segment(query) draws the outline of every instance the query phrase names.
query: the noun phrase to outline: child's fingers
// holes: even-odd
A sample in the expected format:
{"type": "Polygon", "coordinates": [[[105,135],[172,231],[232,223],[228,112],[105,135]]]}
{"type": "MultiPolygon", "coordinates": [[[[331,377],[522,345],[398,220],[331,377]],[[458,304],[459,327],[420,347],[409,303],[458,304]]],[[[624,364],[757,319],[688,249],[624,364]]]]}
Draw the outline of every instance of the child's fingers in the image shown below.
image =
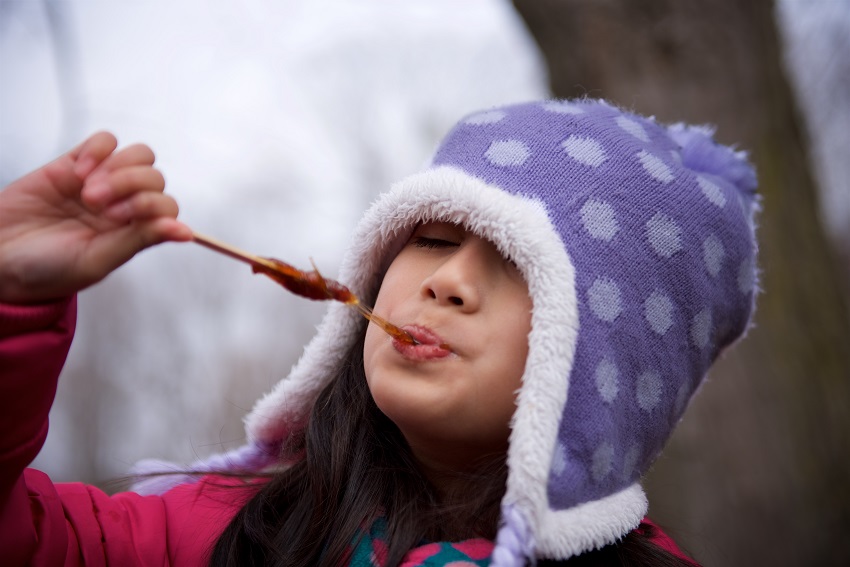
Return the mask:
{"type": "Polygon", "coordinates": [[[104,211],[104,215],[109,219],[117,223],[126,223],[132,221],[161,217],[176,218],[179,212],[178,203],[171,197],[162,193],[146,192],[141,192],[132,195],[128,198],[111,205],[104,211]]]}
{"type": "Polygon", "coordinates": [[[74,162],[73,169],[78,178],[83,179],[87,176],[117,148],[118,142],[114,135],[108,132],[97,132],[73,149],[69,154],[74,162]]]}
{"type": "Polygon", "coordinates": [[[153,165],[155,161],[155,155],[152,149],[148,146],[144,144],[132,144],[112,154],[106,158],[100,166],[104,171],[112,171],[126,167],[142,165],[153,165]]]}
{"type": "Polygon", "coordinates": [[[160,171],[148,165],[137,165],[119,169],[108,174],[91,179],[82,190],[82,198],[87,205],[95,211],[100,210],[112,204],[125,199],[131,195],[146,192],[163,193],[165,185],[165,179],[160,171]]]}
{"type": "Polygon", "coordinates": [[[151,222],[145,227],[146,231],[145,241],[151,245],[163,242],[186,242],[192,240],[193,236],[193,232],[188,226],[173,218],[167,217],[163,218],[161,217],[151,222]]]}
{"type": "Polygon", "coordinates": [[[169,217],[159,217],[151,220],[136,223],[134,231],[134,237],[131,241],[130,246],[134,254],[137,252],[154,245],[169,241],[182,242],[191,240],[193,235],[191,229],[187,226],[173,218],[169,217]]]}
{"type": "Polygon", "coordinates": [[[93,241],[82,262],[91,269],[87,276],[89,284],[99,280],[107,274],[126,262],[139,252],[149,247],[168,241],[180,242],[192,240],[192,230],[172,217],[159,217],[150,220],[129,224],[99,239],[93,241]]]}

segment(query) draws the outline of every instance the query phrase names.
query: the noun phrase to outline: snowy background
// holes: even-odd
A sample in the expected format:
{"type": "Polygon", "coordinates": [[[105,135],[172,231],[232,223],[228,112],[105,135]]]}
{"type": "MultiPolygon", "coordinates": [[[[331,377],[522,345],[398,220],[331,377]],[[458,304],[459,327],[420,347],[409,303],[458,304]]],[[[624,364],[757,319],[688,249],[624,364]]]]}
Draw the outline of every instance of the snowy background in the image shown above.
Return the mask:
{"type": "MultiPolygon", "coordinates": [[[[153,147],[184,220],[192,227],[253,252],[307,267],[310,259],[333,278],[352,227],[371,200],[393,182],[421,167],[442,134],[463,114],[486,106],[547,96],[543,59],[508,0],[304,1],[293,0],[201,1],[0,0],[0,186],[56,156],[96,129],[111,129],[123,144],[142,141],[153,147]]],[[[241,419],[256,399],[289,371],[326,307],[296,298],[241,265],[194,245],[168,245],[145,252],[97,286],[81,294],[78,331],[51,416],[50,436],[36,464],[55,479],[100,482],[123,474],[139,458],[158,457],[185,463],[243,442],[241,419]]],[[[792,77],[812,134],[812,159],[822,190],[823,217],[831,234],[846,247],[850,241],[850,1],[779,0],[778,9],[792,77]]]]}

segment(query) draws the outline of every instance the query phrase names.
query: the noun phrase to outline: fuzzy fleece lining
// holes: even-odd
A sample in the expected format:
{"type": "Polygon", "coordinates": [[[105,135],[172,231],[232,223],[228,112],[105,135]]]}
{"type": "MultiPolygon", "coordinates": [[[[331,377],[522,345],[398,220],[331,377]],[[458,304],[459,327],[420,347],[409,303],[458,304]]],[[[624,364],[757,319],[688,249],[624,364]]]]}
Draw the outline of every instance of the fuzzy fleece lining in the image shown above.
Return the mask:
{"type": "MultiPolygon", "coordinates": [[[[647,510],[647,500],[638,483],[610,496],[561,511],[548,509],[547,485],[562,410],[566,401],[579,327],[574,268],[565,246],[550,222],[544,204],[529,198],[509,194],[453,167],[441,166],[410,176],[394,186],[370,207],[355,231],[338,278],[368,303],[374,302],[384,272],[417,223],[424,220],[453,222],[494,243],[502,254],[517,264],[527,283],[533,306],[528,357],[514,416],[507,460],[509,475],[503,504],[515,507],[524,515],[534,537],[533,546],[538,557],[565,558],[614,542],[637,526],[647,510]]],[[[332,305],[317,332],[288,376],[257,403],[245,421],[250,442],[274,445],[302,426],[317,395],[330,379],[365,322],[354,310],[340,304],[332,305]]]]}

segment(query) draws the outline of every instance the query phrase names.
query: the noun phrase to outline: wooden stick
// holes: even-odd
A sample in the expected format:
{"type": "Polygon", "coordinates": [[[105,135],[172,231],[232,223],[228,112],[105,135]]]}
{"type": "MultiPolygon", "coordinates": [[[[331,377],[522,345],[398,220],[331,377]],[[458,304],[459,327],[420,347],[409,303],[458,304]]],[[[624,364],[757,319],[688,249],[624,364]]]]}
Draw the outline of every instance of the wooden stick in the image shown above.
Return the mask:
{"type": "Polygon", "coordinates": [[[274,264],[264,258],[252,254],[225,243],[216,239],[193,231],[193,240],[199,244],[212,250],[233,258],[253,265],[258,264],[275,269],[274,264]]]}
{"type": "MultiPolygon", "coordinates": [[[[263,265],[274,271],[280,271],[280,267],[266,259],[244,251],[216,239],[193,231],[193,240],[203,246],[237,260],[253,265],[263,265]]],[[[368,320],[377,325],[391,336],[409,344],[419,344],[416,340],[407,332],[372,312],[372,309],[355,298],[355,301],[347,304],[356,309],[368,320]]],[[[314,265],[314,270],[318,275],[318,271],[314,265]]],[[[449,348],[446,344],[441,346],[449,348]]]]}

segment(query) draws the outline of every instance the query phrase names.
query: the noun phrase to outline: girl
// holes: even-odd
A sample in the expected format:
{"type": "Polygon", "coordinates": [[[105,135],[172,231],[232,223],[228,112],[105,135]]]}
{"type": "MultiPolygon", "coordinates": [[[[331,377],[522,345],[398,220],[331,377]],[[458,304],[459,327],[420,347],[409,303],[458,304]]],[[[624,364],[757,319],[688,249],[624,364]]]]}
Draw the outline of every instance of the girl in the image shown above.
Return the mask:
{"type": "MultiPolygon", "coordinates": [[[[42,473],[24,469],[43,443],[48,408],[73,327],[73,293],[94,282],[147,245],[189,239],[147,148],[135,146],[114,154],[115,139],[100,133],[66,156],[0,192],[0,287],[4,402],[2,481],[4,554],[21,563],[67,563],[265,565],[524,565],[531,562],[585,565],[691,565],[686,556],[646,518],[647,502],[638,480],[655,459],[713,360],[747,330],[755,293],[755,175],[742,153],[714,143],[707,128],[662,125],[597,100],[535,102],[492,109],[465,117],[445,138],[427,169],[402,181],[376,201],[358,226],[339,278],[381,315],[402,326],[417,342],[413,346],[393,339],[342,304],[334,304],[290,375],[258,402],[246,420],[248,445],[189,467],[195,476],[150,476],[133,491],[109,498],[92,487],[52,484],[42,473]]],[[[150,461],[140,471],[158,471],[150,461]]]]}

